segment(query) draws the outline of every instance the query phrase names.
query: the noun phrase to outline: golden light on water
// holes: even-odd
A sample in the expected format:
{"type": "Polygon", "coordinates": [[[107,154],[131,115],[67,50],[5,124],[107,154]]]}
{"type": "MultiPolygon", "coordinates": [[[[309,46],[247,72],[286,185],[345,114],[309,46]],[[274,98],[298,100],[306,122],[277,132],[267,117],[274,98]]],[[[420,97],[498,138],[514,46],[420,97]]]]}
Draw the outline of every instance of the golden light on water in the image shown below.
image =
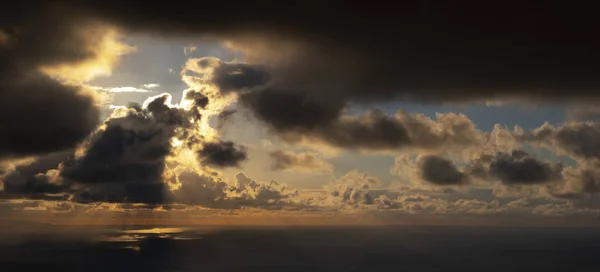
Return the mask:
{"type": "Polygon", "coordinates": [[[184,231],[188,229],[184,228],[170,227],[172,228],[151,228],[147,229],[127,230],[123,231],[124,233],[137,234],[164,234],[179,233],[184,231]]]}

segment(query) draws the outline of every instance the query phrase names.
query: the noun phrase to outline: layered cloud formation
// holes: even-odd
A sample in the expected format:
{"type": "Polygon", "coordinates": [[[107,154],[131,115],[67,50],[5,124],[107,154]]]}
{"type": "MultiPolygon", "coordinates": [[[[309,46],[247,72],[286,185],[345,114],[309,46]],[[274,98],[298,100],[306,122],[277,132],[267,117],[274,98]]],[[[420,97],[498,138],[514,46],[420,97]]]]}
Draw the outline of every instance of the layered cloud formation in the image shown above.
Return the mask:
{"type": "MultiPolygon", "coordinates": [[[[568,9],[520,5],[519,9],[499,7],[488,13],[475,6],[463,7],[432,4],[405,4],[404,8],[333,6],[327,12],[308,3],[293,8],[257,3],[231,7],[217,3],[166,6],[149,3],[142,6],[110,1],[86,2],[51,1],[17,6],[14,10],[0,12],[0,97],[4,104],[0,111],[0,158],[5,164],[1,178],[4,197],[70,201],[79,203],[100,202],[197,205],[218,208],[234,208],[242,206],[321,208],[365,207],[386,210],[495,212],[526,207],[558,210],[593,203],[600,188],[600,130],[597,123],[576,121],[593,113],[573,112],[574,121],[556,125],[545,124],[534,130],[510,129],[497,125],[491,133],[480,130],[468,116],[456,113],[438,114],[435,118],[400,111],[392,115],[374,108],[364,113],[350,113],[351,106],[384,101],[408,101],[439,104],[511,99],[542,103],[596,99],[598,86],[597,22],[584,16],[568,17],[568,9]],[[245,61],[227,62],[214,57],[190,58],[181,69],[182,80],[190,86],[179,103],[172,103],[169,93],[149,98],[141,105],[118,106],[107,120],[100,120],[98,93],[84,83],[97,75],[108,75],[120,56],[135,49],[118,41],[120,33],[150,33],[169,38],[197,36],[220,40],[229,48],[243,53],[245,61]],[[288,144],[310,150],[295,151],[270,150],[270,170],[331,173],[335,168],[316,151],[322,147],[355,152],[375,152],[397,156],[392,172],[411,186],[409,190],[386,188],[370,176],[352,171],[333,182],[321,197],[305,197],[276,182],[258,182],[241,172],[230,181],[220,172],[226,168],[240,168],[251,158],[246,147],[223,139],[218,131],[236,111],[229,109],[233,104],[246,111],[273,135],[288,144]],[[422,192],[460,192],[477,189],[492,190],[495,197],[507,197],[508,201],[437,197],[422,192]],[[550,162],[531,154],[531,149],[545,149],[570,158],[571,163],[550,162]],[[528,198],[548,201],[531,205],[528,198]]],[[[156,85],[149,85],[142,89],[115,89],[111,92],[145,92],[156,85]]]]}
{"type": "Polygon", "coordinates": [[[134,105],[117,109],[110,118],[82,144],[75,150],[44,156],[29,164],[20,165],[3,176],[4,194],[15,197],[36,197],[46,199],[66,199],[82,203],[95,202],[119,202],[156,204],[177,203],[232,208],[242,204],[249,205],[268,204],[267,200],[285,199],[284,187],[275,183],[265,184],[252,180],[241,173],[237,176],[237,184],[231,185],[220,180],[219,173],[211,168],[236,167],[246,159],[245,149],[230,142],[207,140],[210,132],[202,131],[201,123],[206,121],[201,112],[209,103],[205,96],[190,91],[184,97],[185,107],[170,104],[170,95],[166,94],[150,98],[144,105],[134,105]]]}

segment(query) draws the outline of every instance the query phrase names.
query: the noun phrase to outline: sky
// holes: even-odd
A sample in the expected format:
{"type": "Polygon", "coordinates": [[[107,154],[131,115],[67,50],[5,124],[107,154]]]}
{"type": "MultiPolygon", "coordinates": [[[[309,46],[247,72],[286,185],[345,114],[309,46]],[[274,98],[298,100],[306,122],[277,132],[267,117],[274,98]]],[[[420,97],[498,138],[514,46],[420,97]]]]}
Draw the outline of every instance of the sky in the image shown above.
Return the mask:
{"type": "Polygon", "coordinates": [[[308,3],[293,10],[273,4],[228,7],[217,4],[166,7],[148,3],[143,7],[109,1],[82,3],[55,2],[20,5],[11,14],[0,13],[0,112],[0,217],[22,220],[42,220],[72,224],[112,224],[111,218],[151,220],[176,224],[221,224],[269,222],[359,224],[521,224],[598,226],[600,197],[600,111],[597,106],[599,80],[596,23],[580,10],[522,5],[490,9],[471,5],[406,4],[401,10],[370,6],[359,9],[349,6],[318,9],[308,3]]]}

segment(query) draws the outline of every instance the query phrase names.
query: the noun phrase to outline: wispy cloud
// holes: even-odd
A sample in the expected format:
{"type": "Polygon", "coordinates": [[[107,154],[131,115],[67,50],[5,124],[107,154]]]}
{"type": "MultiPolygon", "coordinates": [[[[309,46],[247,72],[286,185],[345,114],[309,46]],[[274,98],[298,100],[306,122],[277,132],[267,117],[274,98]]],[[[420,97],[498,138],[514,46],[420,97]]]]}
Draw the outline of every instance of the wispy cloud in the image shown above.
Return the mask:
{"type": "Polygon", "coordinates": [[[146,88],[150,89],[160,87],[160,84],[156,83],[151,83],[142,85],[145,89],[146,88]]]}
{"type": "MultiPolygon", "coordinates": [[[[94,86],[90,86],[88,87],[94,90],[112,93],[129,93],[133,92],[142,93],[149,93],[153,92],[153,91],[145,89],[133,87],[108,87],[94,86]]],[[[147,85],[143,85],[143,87],[148,88],[152,88],[160,86],[157,84],[145,84],[147,85]]]]}
{"type": "Polygon", "coordinates": [[[153,92],[149,90],[132,87],[114,87],[116,88],[111,88],[107,91],[114,93],[127,92],[140,92],[144,93],[153,92]]]}

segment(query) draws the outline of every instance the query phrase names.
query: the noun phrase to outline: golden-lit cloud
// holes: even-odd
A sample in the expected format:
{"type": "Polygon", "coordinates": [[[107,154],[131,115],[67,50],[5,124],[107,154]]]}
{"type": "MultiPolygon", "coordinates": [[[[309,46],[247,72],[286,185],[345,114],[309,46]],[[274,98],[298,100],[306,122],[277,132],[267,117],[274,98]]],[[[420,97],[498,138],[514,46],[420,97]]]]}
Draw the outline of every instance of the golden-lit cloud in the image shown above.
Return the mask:
{"type": "Polygon", "coordinates": [[[106,90],[110,93],[119,93],[132,92],[145,93],[149,93],[153,91],[142,89],[134,87],[114,87],[112,88],[106,88],[106,90]]]}
{"type": "MultiPolygon", "coordinates": [[[[191,89],[184,91],[184,97],[189,93],[197,92],[207,97],[212,102],[202,109],[201,129],[203,136],[210,140],[218,139],[218,131],[213,128],[209,125],[210,117],[217,116],[234,103],[237,99],[235,94],[222,94],[211,82],[213,75],[213,65],[221,60],[214,58],[208,58],[196,59],[192,58],[187,60],[187,61],[180,73],[182,79],[191,89]],[[206,65],[200,65],[201,62],[206,62],[206,65]]],[[[181,103],[182,108],[188,107],[190,102],[184,99],[181,103]]]]}
{"type": "MultiPolygon", "coordinates": [[[[1,184],[9,197],[38,197],[41,202],[25,206],[23,210],[69,211],[85,209],[125,212],[128,208],[159,213],[176,209],[223,211],[249,212],[244,207],[268,210],[335,212],[353,213],[391,211],[407,214],[500,214],[508,212],[526,212],[545,215],[567,214],[585,210],[582,199],[600,191],[598,154],[594,142],[598,129],[590,124],[545,125],[533,131],[496,126],[490,133],[480,130],[468,116],[457,113],[438,113],[434,117],[400,111],[394,114],[375,109],[356,114],[348,113],[351,105],[404,100],[441,103],[502,100],[505,96],[521,98],[517,86],[549,87],[544,80],[527,80],[518,73],[501,78],[486,73],[486,69],[497,72],[496,62],[517,54],[495,55],[496,49],[484,44],[455,44],[449,52],[445,43],[438,42],[411,36],[400,44],[390,40],[388,30],[373,28],[368,32],[377,43],[365,38],[363,31],[332,29],[330,24],[307,25],[304,21],[289,23],[289,30],[281,32],[242,27],[234,15],[227,20],[244,31],[203,28],[203,24],[179,24],[174,28],[162,17],[152,18],[142,11],[137,17],[143,24],[91,9],[87,12],[93,23],[78,24],[81,19],[48,21],[56,23],[48,32],[57,37],[47,48],[37,48],[41,35],[26,36],[24,48],[33,48],[42,53],[19,55],[4,68],[11,79],[20,59],[26,60],[25,73],[39,70],[61,81],[53,81],[40,74],[41,84],[20,88],[32,78],[18,76],[8,85],[9,103],[22,110],[1,115],[26,117],[29,112],[39,115],[24,122],[1,121],[10,125],[5,131],[28,131],[5,139],[24,139],[20,149],[6,154],[9,159],[66,150],[60,160],[45,161],[48,156],[6,164],[1,184]],[[222,38],[224,47],[239,53],[234,61],[223,61],[213,57],[189,58],[181,70],[168,69],[170,74],[178,74],[189,88],[183,92],[181,101],[172,101],[173,92],[150,97],[140,105],[117,106],[106,121],[96,128],[97,114],[92,114],[107,93],[168,91],[160,87],[161,82],[128,87],[98,88],[95,97],[79,84],[100,76],[109,76],[122,55],[134,52],[136,48],[121,42],[122,35],[155,31],[161,35],[180,29],[175,35],[202,35],[212,31],[222,38]],[[385,188],[386,181],[352,170],[335,179],[318,194],[305,196],[277,181],[254,180],[241,170],[248,157],[246,147],[225,139],[219,125],[211,125],[211,118],[228,116],[234,107],[248,112],[278,145],[297,150],[300,145],[310,151],[297,152],[269,149],[273,170],[331,173],[336,169],[324,158],[349,152],[377,154],[396,157],[392,178],[404,177],[408,190],[385,188]],[[520,149],[534,146],[569,155],[576,160],[576,165],[553,164],[520,149]],[[47,138],[61,131],[77,133],[67,141],[37,148],[38,140],[47,138]],[[48,95],[30,92],[38,86],[52,86],[70,95],[48,95]],[[33,130],[41,125],[34,120],[46,117],[44,110],[61,113],[42,120],[60,129],[33,130]],[[454,60],[470,48],[481,53],[481,58],[454,60]],[[497,199],[474,199],[471,190],[483,190],[497,199]],[[74,95],[82,100],[64,110],[60,106],[71,101],[74,95]],[[239,169],[234,178],[227,177],[223,168],[239,169]],[[79,122],[65,122],[81,116],[79,122]],[[114,28],[101,22],[115,23],[114,28]],[[436,55],[420,50],[431,49],[436,55]],[[53,103],[43,103],[55,96],[53,103]],[[480,74],[469,65],[476,65],[480,74]],[[149,18],[161,23],[149,23],[149,18]]],[[[0,46],[2,50],[20,42],[15,33],[0,31],[0,46]]],[[[183,53],[188,56],[199,54],[201,47],[187,46],[183,53]]],[[[547,95],[554,99],[571,98],[559,89],[547,95]]],[[[533,63],[532,67],[552,74],[551,70],[533,63]]],[[[33,24],[30,29],[39,30],[47,21],[33,24]]],[[[539,93],[528,91],[523,97],[538,97],[539,93]]],[[[595,116],[595,111],[576,115],[595,116]]]]}
{"type": "Polygon", "coordinates": [[[113,67],[119,63],[121,56],[137,51],[135,47],[121,43],[122,34],[116,29],[102,24],[98,24],[79,29],[77,34],[83,39],[87,40],[84,44],[88,47],[84,49],[93,57],[88,58],[76,63],[68,64],[60,64],[40,67],[41,71],[54,77],[69,81],[85,82],[93,79],[99,76],[110,76],[113,67]]]}

